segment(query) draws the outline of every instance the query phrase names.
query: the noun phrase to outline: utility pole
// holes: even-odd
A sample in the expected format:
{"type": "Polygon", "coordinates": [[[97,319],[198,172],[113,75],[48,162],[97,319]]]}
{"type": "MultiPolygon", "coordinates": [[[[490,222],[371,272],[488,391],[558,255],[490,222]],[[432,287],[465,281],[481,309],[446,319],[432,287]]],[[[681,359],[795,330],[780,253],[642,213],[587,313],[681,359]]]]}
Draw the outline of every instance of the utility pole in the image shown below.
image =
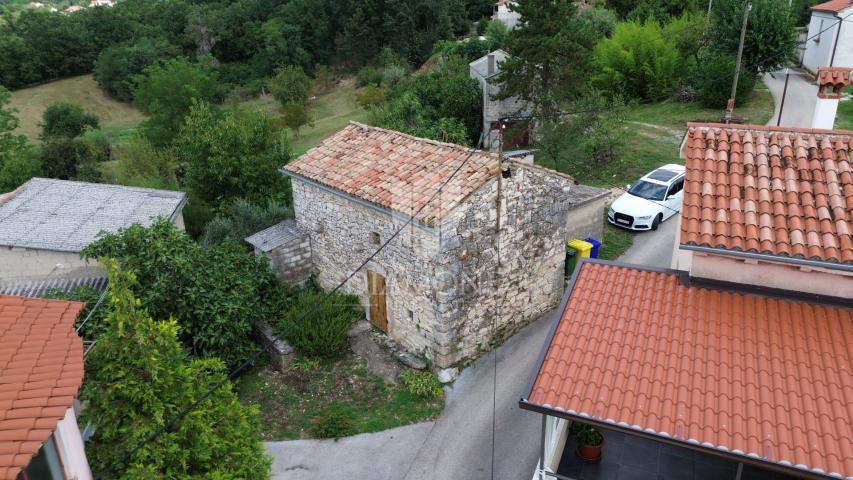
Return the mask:
{"type": "Polygon", "coordinates": [[[707,15],[708,16],[710,16],[710,12],[711,14],[713,0],[709,0],[708,4],[707,15]]]}
{"type": "Polygon", "coordinates": [[[726,123],[731,121],[737,90],[739,76],[741,68],[742,58],[743,51],[748,20],[748,18],[752,8],[752,4],[751,0],[747,0],[744,12],[736,65],[732,88],[732,92],[727,106],[726,123]]]}
{"type": "Polygon", "coordinates": [[[777,126],[780,126],[781,122],[782,114],[784,110],[785,101],[789,82],[790,74],[790,69],[786,68],[785,76],[785,80],[782,97],[778,114],[777,121],[777,126]]]}

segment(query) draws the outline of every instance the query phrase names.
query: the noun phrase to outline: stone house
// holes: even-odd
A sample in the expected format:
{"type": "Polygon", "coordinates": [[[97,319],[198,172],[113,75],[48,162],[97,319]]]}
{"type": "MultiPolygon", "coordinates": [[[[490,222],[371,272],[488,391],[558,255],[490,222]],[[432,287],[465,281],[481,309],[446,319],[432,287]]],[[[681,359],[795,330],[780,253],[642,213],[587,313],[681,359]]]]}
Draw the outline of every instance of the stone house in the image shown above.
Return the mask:
{"type": "Polygon", "coordinates": [[[99,266],[81,259],[79,253],[103,231],[114,232],[137,223],[147,225],[157,217],[169,218],[178,228],[184,229],[182,210],[186,202],[186,194],[181,192],[41,178],[33,178],[14,191],[0,195],[0,287],[48,279],[87,278],[104,276],[99,266]]]}
{"type": "Polygon", "coordinates": [[[519,26],[521,19],[521,15],[517,12],[510,9],[516,2],[512,0],[497,0],[494,5],[493,12],[491,19],[502,23],[506,26],[508,30],[512,30],[519,26]]]}
{"type": "Polygon", "coordinates": [[[824,66],[853,67],[853,26],[850,22],[850,18],[853,13],[853,0],[831,0],[811,7],[811,15],[802,65],[813,73],[817,72],[818,68],[824,66]]]}
{"type": "Polygon", "coordinates": [[[499,161],[497,155],[356,123],[352,123],[282,169],[292,180],[296,223],[284,226],[287,247],[304,243],[293,231],[298,229],[310,245],[296,254],[299,262],[310,255],[312,272],[323,287],[330,288],[344,282],[342,290],[359,296],[371,322],[410,352],[421,354],[443,369],[473,358],[532,319],[556,307],[564,287],[565,241],[575,238],[602,237],[604,204],[607,191],[577,184],[570,176],[512,159],[499,161]],[[405,226],[397,237],[394,232],[405,226]]]}
{"type": "Polygon", "coordinates": [[[469,76],[480,84],[482,95],[482,124],[483,148],[492,151],[497,151],[500,147],[500,135],[501,121],[504,120],[503,150],[509,150],[528,146],[530,142],[531,125],[529,121],[522,118],[530,115],[530,107],[516,97],[499,100],[492,98],[501,91],[501,85],[490,83],[490,79],[500,73],[500,65],[510,56],[504,50],[498,49],[474,61],[469,64],[469,76]]]}

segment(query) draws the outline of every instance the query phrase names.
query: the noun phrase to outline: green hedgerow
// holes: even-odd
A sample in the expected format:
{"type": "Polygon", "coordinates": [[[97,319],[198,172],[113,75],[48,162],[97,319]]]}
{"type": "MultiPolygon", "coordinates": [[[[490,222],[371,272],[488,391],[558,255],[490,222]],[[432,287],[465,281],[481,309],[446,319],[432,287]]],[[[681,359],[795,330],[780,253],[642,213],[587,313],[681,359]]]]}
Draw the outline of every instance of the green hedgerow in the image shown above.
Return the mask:
{"type": "Polygon", "coordinates": [[[338,403],[334,403],[329,406],[317,420],[312,429],[313,435],[319,438],[339,438],[351,435],[355,433],[354,415],[348,406],[338,403]]]}
{"type": "Polygon", "coordinates": [[[404,385],[409,393],[422,398],[441,398],[444,393],[442,386],[437,377],[432,371],[426,371],[406,370],[400,377],[404,385]]]}

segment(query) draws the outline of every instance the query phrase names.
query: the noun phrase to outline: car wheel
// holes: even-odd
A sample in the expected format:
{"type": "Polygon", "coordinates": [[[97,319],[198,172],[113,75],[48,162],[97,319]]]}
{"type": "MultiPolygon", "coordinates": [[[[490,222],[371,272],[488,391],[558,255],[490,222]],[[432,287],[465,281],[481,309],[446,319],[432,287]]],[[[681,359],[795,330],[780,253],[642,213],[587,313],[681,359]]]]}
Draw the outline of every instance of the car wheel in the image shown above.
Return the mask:
{"type": "Polygon", "coordinates": [[[651,226],[651,230],[657,230],[660,223],[661,223],[662,219],[662,215],[658,214],[655,218],[651,226]]]}

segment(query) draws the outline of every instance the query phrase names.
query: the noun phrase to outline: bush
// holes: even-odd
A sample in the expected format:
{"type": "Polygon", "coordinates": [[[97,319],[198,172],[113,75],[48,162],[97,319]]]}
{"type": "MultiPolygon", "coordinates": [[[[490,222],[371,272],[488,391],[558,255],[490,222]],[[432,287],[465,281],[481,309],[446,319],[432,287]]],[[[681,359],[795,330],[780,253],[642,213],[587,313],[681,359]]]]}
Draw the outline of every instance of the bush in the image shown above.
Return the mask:
{"type": "MultiPolygon", "coordinates": [[[[693,76],[693,82],[698,93],[698,98],[706,108],[724,109],[731,94],[731,87],[736,61],[736,56],[726,53],[704,52],[698,64],[702,66],[700,70],[698,67],[693,76]]],[[[740,77],[736,97],[736,104],[743,104],[749,97],[757,81],[757,74],[743,67],[740,77]]]]}
{"type": "Polygon", "coordinates": [[[269,85],[270,91],[273,96],[281,105],[285,105],[293,103],[303,105],[307,100],[307,95],[312,85],[312,81],[308,75],[299,67],[293,66],[286,66],[276,71],[276,75],[270,80],[269,85]]]}
{"type": "Polygon", "coordinates": [[[179,55],[180,49],[163,39],[154,39],[144,38],[134,42],[130,42],[113,45],[102,50],[95,63],[93,74],[98,85],[110,96],[118,100],[128,102],[132,100],[132,77],[141,73],[144,69],[160,60],[169,58],[179,55]]]}
{"type": "Polygon", "coordinates": [[[200,243],[207,246],[220,244],[229,239],[242,242],[246,237],[272,226],[288,218],[293,218],[293,209],[282,202],[271,200],[264,206],[254,204],[244,199],[238,199],[226,208],[225,212],[217,216],[205,226],[200,243]]]}
{"type": "Polygon", "coordinates": [[[355,416],[348,406],[337,403],[332,403],[316,421],[312,428],[312,433],[315,437],[322,438],[340,438],[354,434],[356,430],[353,418],[355,416]]]}
{"type": "Polygon", "coordinates": [[[593,53],[593,62],[600,68],[600,73],[592,79],[599,88],[609,90],[613,89],[632,98],[649,99],[670,93],[677,84],[679,73],[679,53],[673,41],[664,38],[660,25],[655,21],[650,20],[643,23],[631,21],[617,24],[613,37],[599,42],[593,53]]]}
{"type": "Polygon", "coordinates": [[[444,394],[443,388],[437,377],[433,372],[429,371],[406,370],[400,377],[407,391],[413,395],[427,399],[442,398],[444,394]]]}
{"type": "Polygon", "coordinates": [[[99,118],[93,114],[86,112],[80,105],[64,102],[58,102],[49,106],[44,112],[40,126],[42,129],[41,139],[44,140],[55,137],[70,138],[75,138],[80,136],[88,129],[99,129],[99,118]]]}
{"type": "Polygon", "coordinates": [[[392,87],[397,84],[404,79],[407,75],[407,71],[404,67],[397,65],[391,65],[383,69],[382,78],[382,84],[388,87],[392,87]]]}
{"type": "Polygon", "coordinates": [[[381,86],[383,79],[383,73],[376,69],[371,67],[363,67],[356,73],[356,84],[358,87],[362,87],[370,85],[381,86]]]}
{"type": "Polygon", "coordinates": [[[311,286],[298,293],[291,306],[284,314],[277,324],[277,331],[289,341],[300,354],[313,357],[337,358],[349,352],[348,332],[355,321],[364,317],[357,296],[336,293],[325,299],[326,293],[315,287],[311,286]]]}

